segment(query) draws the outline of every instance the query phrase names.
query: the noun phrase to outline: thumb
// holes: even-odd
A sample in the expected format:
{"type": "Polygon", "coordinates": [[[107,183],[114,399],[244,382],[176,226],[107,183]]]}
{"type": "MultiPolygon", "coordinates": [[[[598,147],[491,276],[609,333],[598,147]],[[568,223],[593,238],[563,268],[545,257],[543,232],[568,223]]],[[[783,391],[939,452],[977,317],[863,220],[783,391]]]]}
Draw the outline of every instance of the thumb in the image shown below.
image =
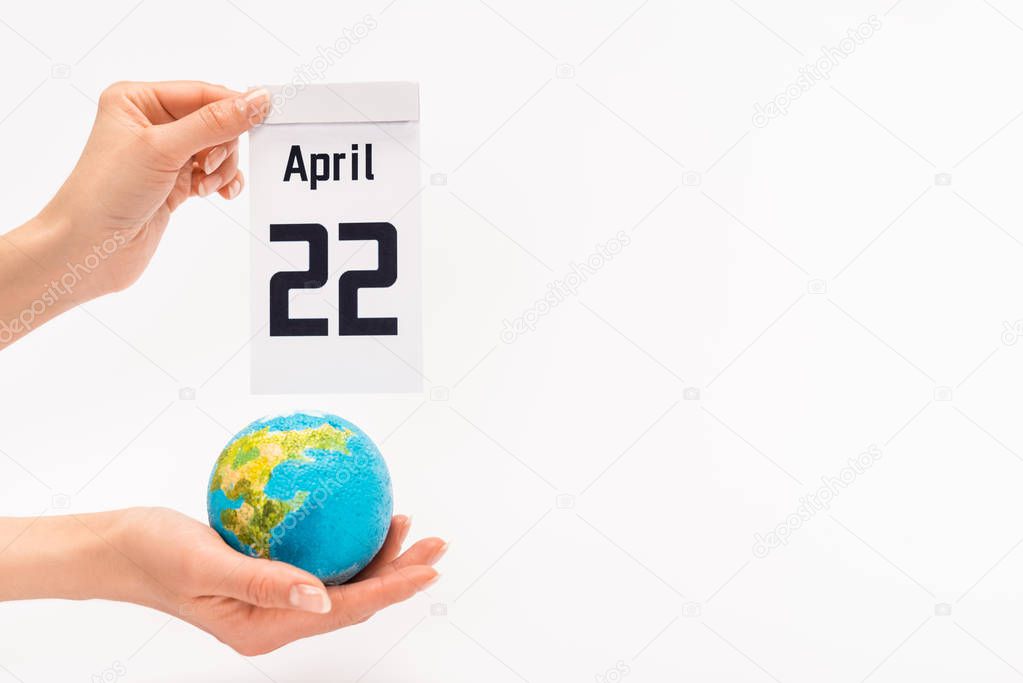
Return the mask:
{"type": "Polygon", "coordinates": [[[184,163],[188,158],[202,150],[232,140],[261,122],[269,112],[270,94],[264,87],[250,91],[242,96],[223,99],[212,102],[175,121],[156,126],[157,139],[161,147],[179,163],[184,163]]]}
{"type": "Polygon", "coordinates": [[[313,575],[287,563],[243,556],[241,560],[222,582],[215,592],[256,606],[268,608],[286,608],[322,614],[330,612],[331,602],[322,582],[313,575]]]}

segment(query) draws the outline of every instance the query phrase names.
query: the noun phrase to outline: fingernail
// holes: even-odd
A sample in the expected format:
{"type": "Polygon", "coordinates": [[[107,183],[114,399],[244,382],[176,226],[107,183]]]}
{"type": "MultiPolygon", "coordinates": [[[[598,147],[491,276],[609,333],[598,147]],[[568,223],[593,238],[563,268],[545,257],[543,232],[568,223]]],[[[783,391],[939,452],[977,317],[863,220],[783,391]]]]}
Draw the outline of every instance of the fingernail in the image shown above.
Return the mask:
{"type": "Polygon", "coordinates": [[[292,586],[289,596],[289,602],[292,607],[300,610],[322,614],[328,613],[331,609],[331,602],[325,590],[316,586],[303,584],[292,586]]]}
{"type": "Polygon", "coordinates": [[[410,532],[411,526],[411,517],[405,517],[403,524],[399,528],[397,532],[398,534],[398,539],[400,544],[404,544],[410,532]]]}
{"type": "Polygon", "coordinates": [[[216,189],[215,184],[217,179],[210,177],[206,177],[199,182],[198,189],[198,193],[200,197],[205,197],[212,193],[216,189]]]}
{"type": "Polygon", "coordinates": [[[227,148],[223,146],[216,147],[207,154],[204,165],[204,172],[208,174],[212,173],[219,168],[227,156],[227,148]]]}
{"type": "Polygon", "coordinates": [[[436,574],[418,589],[420,592],[424,591],[435,584],[440,578],[440,574],[436,574]]]}
{"type": "Polygon", "coordinates": [[[237,108],[252,118],[262,118],[266,113],[269,107],[270,94],[268,90],[264,88],[256,88],[235,101],[237,108]]]}
{"type": "Polygon", "coordinates": [[[446,541],[434,554],[429,564],[433,564],[437,562],[444,557],[449,547],[449,545],[446,541]]]}
{"type": "Polygon", "coordinates": [[[227,189],[228,199],[233,199],[237,196],[240,191],[241,187],[241,182],[238,180],[233,180],[229,185],[227,189]]]}

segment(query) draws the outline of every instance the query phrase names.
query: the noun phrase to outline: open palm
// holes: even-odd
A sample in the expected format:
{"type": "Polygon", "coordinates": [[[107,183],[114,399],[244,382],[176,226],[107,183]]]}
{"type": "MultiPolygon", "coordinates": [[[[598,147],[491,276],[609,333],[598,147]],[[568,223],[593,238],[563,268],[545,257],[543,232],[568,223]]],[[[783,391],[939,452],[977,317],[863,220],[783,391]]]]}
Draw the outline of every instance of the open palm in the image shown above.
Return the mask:
{"type": "Polygon", "coordinates": [[[447,545],[439,538],[421,539],[402,554],[400,550],[410,528],[409,517],[395,516],[383,546],[370,565],[346,585],[326,587],[312,575],[296,567],[280,562],[248,557],[230,548],[211,528],[185,515],[163,508],[143,508],[126,511],[128,531],[116,548],[132,566],[146,598],[134,600],[178,617],[206,631],[244,655],[263,654],[298,639],[361,623],[383,608],[408,599],[434,582],[439,576],[432,566],[443,555],[447,545]]]}

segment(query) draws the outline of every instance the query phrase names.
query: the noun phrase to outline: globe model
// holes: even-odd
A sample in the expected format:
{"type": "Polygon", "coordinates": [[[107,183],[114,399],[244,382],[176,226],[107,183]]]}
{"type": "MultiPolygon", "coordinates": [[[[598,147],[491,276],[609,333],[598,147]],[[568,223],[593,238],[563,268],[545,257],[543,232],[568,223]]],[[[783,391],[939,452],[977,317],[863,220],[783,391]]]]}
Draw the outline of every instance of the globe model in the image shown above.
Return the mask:
{"type": "Polygon", "coordinates": [[[299,413],[256,420],[232,438],[220,454],[212,473],[207,494],[209,523],[231,547],[248,555],[287,562],[310,572],[328,584],[343,583],[364,568],[380,549],[389,527],[392,511],[392,496],[389,472],[377,447],[362,430],[344,419],[328,414],[299,413]]]}

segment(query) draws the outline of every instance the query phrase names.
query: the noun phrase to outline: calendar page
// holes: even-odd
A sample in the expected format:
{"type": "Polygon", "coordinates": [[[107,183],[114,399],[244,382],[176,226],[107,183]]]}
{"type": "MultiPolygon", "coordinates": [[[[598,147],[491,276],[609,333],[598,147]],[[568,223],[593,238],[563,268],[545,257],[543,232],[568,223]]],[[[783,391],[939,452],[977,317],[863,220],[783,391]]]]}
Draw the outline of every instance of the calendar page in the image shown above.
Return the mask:
{"type": "Polygon", "coordinates": [[[251,258],[251,390],[255,393],[421,392],[422,316],[419,181],[419,109],[418,84],[402,82],[271,87],[271,114],[250,134],[251,258]]]}

